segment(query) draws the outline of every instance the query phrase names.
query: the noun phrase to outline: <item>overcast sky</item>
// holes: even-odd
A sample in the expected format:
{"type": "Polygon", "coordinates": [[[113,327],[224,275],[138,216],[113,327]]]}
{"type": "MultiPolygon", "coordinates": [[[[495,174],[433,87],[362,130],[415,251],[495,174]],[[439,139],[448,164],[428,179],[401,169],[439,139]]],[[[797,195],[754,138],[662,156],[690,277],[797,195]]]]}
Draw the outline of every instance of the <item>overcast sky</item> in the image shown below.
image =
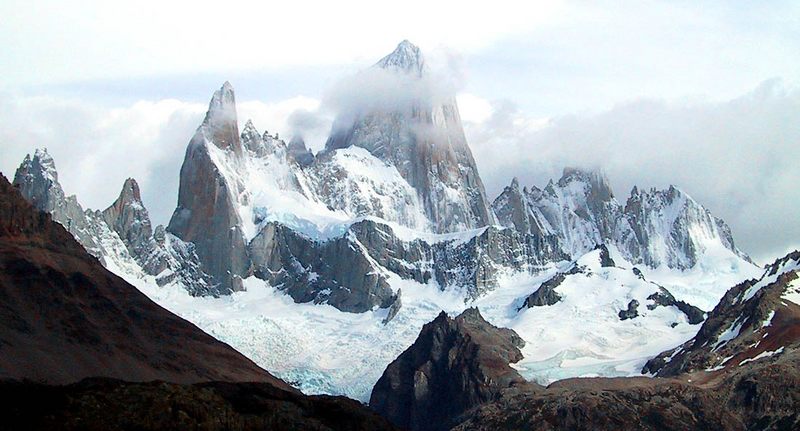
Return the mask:
{"type": "Polygon", "coordinates": [[[10,177],[23,156],[37,147],[47,147],[55,158],[63,186],[89,208],[104,208],[114,199],[127,176],[138,178],[155,223],[167,223],[177,198],[178,173],[189,138],[201,120],[211,93],[227,79],[236,87],[240,122],[252,117],[257,127],[286,136],[302,129],[312,147],[321,148],[335,114],[330,95],[358,71],[374,63],[405,38],[419,45],[430,59],[442,65],[456,91],[468,137],[488,191],[493,198],[515,175],[525,184],[542,186],[567,164],[605,169],[619,198],[624,200],[633,184],[645,187],[679,186],[730,224],[740,247],[763,262],[800,245],[800,168],[800,2],[725,2],[513,2],[498,0],[474,6],[459,2],[407,1],[390,6],[376,2],[248,2],[232,0],[211,7],[197,2],[5,1],[0,6],[0,171],[10,177]]]}

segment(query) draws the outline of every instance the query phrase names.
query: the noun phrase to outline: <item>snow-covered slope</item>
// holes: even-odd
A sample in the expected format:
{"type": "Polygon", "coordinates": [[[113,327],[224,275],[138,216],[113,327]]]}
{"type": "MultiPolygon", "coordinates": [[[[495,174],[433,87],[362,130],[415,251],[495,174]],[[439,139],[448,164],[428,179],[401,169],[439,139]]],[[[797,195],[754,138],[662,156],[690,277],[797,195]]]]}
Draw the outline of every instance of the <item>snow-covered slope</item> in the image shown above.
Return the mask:
{"type": "Polygon", "coordinates": [[[372,216],[416,230],[425,231],[430,230],[429,223],[415,191],[400,175],[396,168],[380,160],[363,148],[349,147],[321,154],[308,171],[316,195],[331,208],[345,212],[351,217],[372,216]]]}
{"type": "MultiPolygon", "coordinates": [[[[610,248],[615,267],[601,267],[598,251],[593,251],[576,261],[582,272],[570,274],[556,290],[563,299],[554,305],[519,310],[527,297],[558,272],[569,272],[575,265],[569,261],[553,264],[536,276],[521,272],[504,274],[496,289],[487,292],[475,300],[465,300],[464,292],[454,286],[442,291],[431,285],[390,275],[388,284],[402,291],[402,306],[391,321],[383,323],[390,310],[378,309],[356,314],[343,312],[326,304],[296,303],[280,290],[252,277],[243,281],[247,290],[218,298],[193,298],[176,286],[161,288],[140,283],[139,287],[157,302],[226,342],[272,372],[310,393],[336,393],[366,401],[373,385],[387,365],[414,341],[422,326],[444,310],[453,317],[470,306],[478,306],[485,318],[496,326],[513,328],[526,341],[525,358],[516,365],[525,378],[547,383],[560,378],[593,375],[607,376],[636,375],[650,357],[695,335],[700,326],[689,324],[685,313],[674,306],[647,308],[656,302],[647,298],[660,290],[659,286],[637,275],[617,250],[610,248]],[[638,317],[622,320],[619,315],[633,299],[639,301],[638,317]]],[[[715,274],[715,287],[707,293],[718,298],[743,274],[737,271],[715,274]]]]}
{"type": "MultiPolygon", "coordinates": [[[[233,87],[227,82],[212,97],[208,113],[189,144],[182,169],[179,201],[168,229],[175,236],[195,246],[204,270],[213,277],[214,290],[223,293],[244,289],[241,280],[254,275],[284,289],[298,302],[326,302],[346,311],[363,312],[377,306],[387,308],[397,296],[386,282],[390,274],[423,282],[435,278],[441,288],[457,283],[472,298],[497,286],[496,275],[506,269],[537,271],[540,266],[563,257],[553,237],[531,235],[490,227],[466,232],[467,241],[448,240],[448,234],[435,234],[420,195],[393,164],[358,146],[330,149],[299,162],[284,142],[275,136],[261,134],[249,120],[238,137],[231,135],[237,117],[233,87]]],[[[453,233],[458,238],[466,237],[464,233],[453,233]]],[[[432,181],[436,188],[443,183],[432,181]]]]}

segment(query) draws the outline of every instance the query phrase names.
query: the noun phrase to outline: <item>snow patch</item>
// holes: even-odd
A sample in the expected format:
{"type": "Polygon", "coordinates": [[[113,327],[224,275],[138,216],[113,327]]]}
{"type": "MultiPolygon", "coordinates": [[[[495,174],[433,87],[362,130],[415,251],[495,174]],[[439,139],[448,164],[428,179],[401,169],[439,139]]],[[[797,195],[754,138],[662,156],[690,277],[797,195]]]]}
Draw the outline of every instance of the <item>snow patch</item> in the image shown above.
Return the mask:
{"type": "Polygon", "coordinates": [[[781,354],[784,350],[784,347],[780,347],[780,348],[774,351],[765,351],[752,358],[746,359],[741,362],[740,362],[739,366],[743,365],[749,362],[757,361],[757,360],[781,354]]]}
{"type": "Polygon", "coordinates": [[[740,316],[724,331],[719,336],[715,345],[712,350],[714,352],[731,340],[732,340],[738,337],[745,320],[740,316]]]}

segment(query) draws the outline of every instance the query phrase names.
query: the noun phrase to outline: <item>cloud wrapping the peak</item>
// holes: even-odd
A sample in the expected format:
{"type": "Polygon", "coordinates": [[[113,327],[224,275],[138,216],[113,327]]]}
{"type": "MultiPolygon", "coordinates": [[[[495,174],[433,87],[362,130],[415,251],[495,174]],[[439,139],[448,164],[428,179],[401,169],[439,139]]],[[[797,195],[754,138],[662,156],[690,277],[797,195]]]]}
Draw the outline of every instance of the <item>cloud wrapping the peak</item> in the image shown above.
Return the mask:
{"type": "Polygon", "coordinates": [[[353,120],[367,113],[398,112],[407,112],[416,106],[433,106],[452,99],[463,86],[463,63],[458,55],[448,50],[438,49],[424,55],[424,68],[421,76],[403,71],[373,66],[341,79],[327,91],[322,101],[321,110],[338,119],[334,127],[345,127],[351,125],[353,120]]]}

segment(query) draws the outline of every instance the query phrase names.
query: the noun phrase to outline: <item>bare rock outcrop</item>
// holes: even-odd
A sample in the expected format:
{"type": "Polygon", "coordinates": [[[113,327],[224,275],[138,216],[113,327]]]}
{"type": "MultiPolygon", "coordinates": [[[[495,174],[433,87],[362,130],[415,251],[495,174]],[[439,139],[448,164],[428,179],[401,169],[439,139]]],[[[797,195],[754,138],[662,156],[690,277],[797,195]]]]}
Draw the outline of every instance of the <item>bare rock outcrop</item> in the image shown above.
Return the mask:
{"type": "Polygon", "coordinates": [[[375,386],[370,399],[370,406],[397,426],[414,431],[423,430],[445,430],[458,423],[458,418],[470,409],[498,398],[504,390],[518,386],[535,389],[536,385],[527,383],[509,364],[519,361],[523,357],[519,349],[525,343],[513,330],[495,327],[484,320],[476,308],[470,308],[454,319],[450,318],[443,312],[434,320],[424,326],[414,344],[389,365],[375,386]]]}

